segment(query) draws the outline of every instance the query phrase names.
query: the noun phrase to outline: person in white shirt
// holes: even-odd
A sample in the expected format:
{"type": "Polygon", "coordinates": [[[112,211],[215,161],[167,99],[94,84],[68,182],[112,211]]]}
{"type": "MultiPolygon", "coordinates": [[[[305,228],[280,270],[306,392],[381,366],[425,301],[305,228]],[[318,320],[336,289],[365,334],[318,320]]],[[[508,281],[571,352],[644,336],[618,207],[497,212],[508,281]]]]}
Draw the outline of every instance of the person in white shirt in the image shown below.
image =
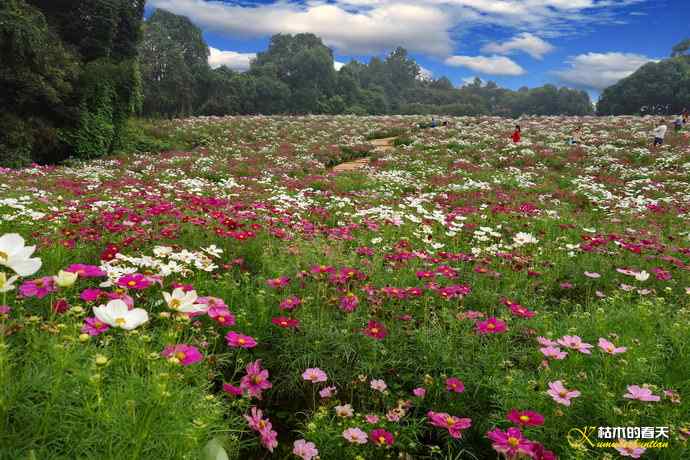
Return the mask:
{"type": "Polygon", "coordinates": [[[653,132],[654,138],[654,147],[663,145],[665,135],[666,135],[667,130],[667,126],[664,122],[662,124],[655,128],[653,132]]]}

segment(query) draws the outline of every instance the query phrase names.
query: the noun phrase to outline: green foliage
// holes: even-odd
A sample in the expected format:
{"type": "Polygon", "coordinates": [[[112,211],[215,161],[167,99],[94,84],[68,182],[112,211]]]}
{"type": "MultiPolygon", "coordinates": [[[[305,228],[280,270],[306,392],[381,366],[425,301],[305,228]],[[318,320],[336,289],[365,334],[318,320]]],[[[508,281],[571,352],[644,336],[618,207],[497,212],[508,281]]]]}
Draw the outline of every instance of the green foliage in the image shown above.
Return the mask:
{"type": "Polygon", "coordinates": [[[679,113],[682,109],[690,106],[690,56],[679,56],[655,63],[651,62],[646,64],[631,75],[612,86],[605,89],[597,105],[597,114],[602,115],[643,114],[666,114],[679,113]]]}

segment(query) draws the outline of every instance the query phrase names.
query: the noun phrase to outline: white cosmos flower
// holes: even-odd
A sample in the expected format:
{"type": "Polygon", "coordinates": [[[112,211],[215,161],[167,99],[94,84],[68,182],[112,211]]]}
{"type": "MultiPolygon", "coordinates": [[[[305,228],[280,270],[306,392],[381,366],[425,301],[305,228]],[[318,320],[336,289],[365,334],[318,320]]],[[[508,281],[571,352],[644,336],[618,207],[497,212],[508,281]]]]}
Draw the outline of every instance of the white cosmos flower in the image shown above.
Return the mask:
{"type": "Polygon", "coordinates": [[[60,270],[57,276],[54,276],[55,283],[60,287],[65,287],[63,288],[71,287],[76,281],[78,277],[78,273],[69,272],[60,270]]]}
{"type": "Polygon", "coordinates": [[[644,270],[638,273],[635,273],[635,279],[642,282],[647,280],[648,278],[649,280],[650,274],[644,270]]]}
{"type": "Polygon", "coordinates": [[[129,310],[127,304],[123,301],[119,299],[109,301],[106,305],[93,308],[96,318],[102,322],[112,327],[121,328],[127,330],[132,330],[145,323],[149,320],[148,314],[145,309],[137,308],[129,310]]]}
{"type": "Polygon", "coordinates": [[[195,313],[205,311],[209,308],[205,305],[195,304],[198,297],[196,291],[192,290],[188,292],[184,292],[184,290],[180,288],[175,288],[172,293],[162,292],[163,296],[169,308],[184,313],[195,313]]]}
{"type": "Polygon", "coordinates": [[[42,262],[40,258],[30,258],[35,250],[35,246],[26,246],[23,238],[19,234],[13,233],[0,236],[0,265],[8,267],[15,271],[19,275],[23,277],[29,276],[34,274],[40,269],[42,262]]]}
{"type": "Polygon", "coordinates": [[[13,284],[18,278],[18,276],[13,276],[8,279],[4,272],[0,272],[0,293],[6,293],[16,288],[13,284]]]}

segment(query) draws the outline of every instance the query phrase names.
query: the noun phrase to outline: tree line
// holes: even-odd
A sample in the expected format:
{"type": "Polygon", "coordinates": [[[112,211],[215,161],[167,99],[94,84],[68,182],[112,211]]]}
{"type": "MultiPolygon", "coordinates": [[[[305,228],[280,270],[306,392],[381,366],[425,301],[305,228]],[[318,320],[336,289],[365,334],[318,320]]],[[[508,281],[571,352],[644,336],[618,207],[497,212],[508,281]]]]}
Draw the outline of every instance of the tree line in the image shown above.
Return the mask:
{"type": "MultiPolygon", "coordinates": [[[[458,89],[447,77],[425,78],[419,66],[403,48],[397,48],[384,57],[372,57],[368,63],[353,61],[335,70],[333,52],[315,34],[279,34],[272,37],[267,50],[258,53],[247,72],[237,72],[225,67],[213,69],[208,64],[209,48],[200,29],[187,18],[158,9],[144,22],[145,0],[1,0],[0,15],[0,164],[57,163],[69,157],[92,158],[124,148],[128,119],[134,115],[149,117],[180,117],[194,115],[257,114],[391,114],[496,115],[515,117],[525,114],[546,115],[586,115],[594,112],[587,92],[551,85],[514,91],[478,79],[458,89]]],[[[597,111],[602,114],[638,113],[641,107],[662,103],[680,107],[689,105],[689,40],[675,45],[672,59],[649,64],[604,92],[597,111]]]]}
{"type": "Polygon", "coordinates": [[[189,19],[158,9],[146,22],[141,49],[142,74],[145,94],[143,112],[147,116],[169,116],[243,114],[259,113],[264,114],[422,114],[518,116],[522,114],[556,115],[586,115],[594,111],[586,92],[548,85],[538,88],[513,91],[499,87],[494,83],[477,81],[458,89],[445,77],[434,79],[422,77],[420,67],[403,48],[397,48],[384,58],[374,57],[367,63],[352,61],[335,71],[333,52],[314,34],[279,34],[272,37],[266,51],[258,53],[247,72],[239,73],[225,67],[211,69],[208,64],[209,49],[199,29],[189,19]]]}

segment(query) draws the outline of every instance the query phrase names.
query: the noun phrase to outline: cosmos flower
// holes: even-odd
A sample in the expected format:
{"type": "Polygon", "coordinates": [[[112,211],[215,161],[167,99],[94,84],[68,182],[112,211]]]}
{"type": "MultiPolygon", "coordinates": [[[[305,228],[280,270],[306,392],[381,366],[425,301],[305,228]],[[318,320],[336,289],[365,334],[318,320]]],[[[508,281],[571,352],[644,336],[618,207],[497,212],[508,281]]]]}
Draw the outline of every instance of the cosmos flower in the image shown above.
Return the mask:
{"type": "Polygon", "coordinates": [[[388,389],[386,382],[381,379],[373,379],[375,380],[371,380],[370,385],[371,388],[382,393],[386,391],[387,387],[388,389]]]}
{"type": "Polygon", "coordinates": [[[97,266],[92,265],[80,264],[70,264],[64,271],[71,272],[76,274],[82,278],[90,278],[101,277],[106,276],[106,273],[97,266]]]}
{"type": "Polygon", "coordinates": [[[81,332],[89,334],[91,336],[96,336],[101,334],[105,332],[110,329],[109,325],[101,321],[95,317],[88,317],[84,319],[84,324],[81,329],[81,332]]]}
{"type": "Polygon", "coordinates": [[[515,409],[511,409],[507,415],[507,419],[512,422],[516,425],[521,426],[539,426],[544,424],[544,416],[536,412],[532,411],[519,411],[515,409]]]}
{"type": "Polygon", "coordinates": [[[19,288],[19,293],[24,297],[34,297],[41,299],[56,291],[55,282],[54,278],[51,276],[44,277],[24,282],[19,288]]]}
{"type": "Polygon", "coordinates": [[[377,340],[381,340],[387,336],[388,332],[384,325],[376,321],[370,320],[367,325],[367,327],[362,330],[364,334],[377,340]]]}
{"type": "Polygon", "coordinates": [[[549,389],[547,392],[552,398],[556,402],[563,405],[567,406],[571,406],[571,399],[578,397],[582,394],[576,390],[569,390],[565,388],[560,380],[548,383],[549,389]]]}
{"type": "Polygon", "coordinates": [[[445,382],[447,391],[456,393],[460,393],[464,392],[465,387],[463,382],[459,379],[454,377],[448,377],[445,382]]]}
{"type": "Polygon", "coordinates": [[[623,353],[627,351],[627,347],[617,347],[611,342],[604,338],[599,338],[598,347],[604,352],[613,355],[623,353]]]}
{"type": "Polygon", "coordinates": [[[334,410],[337,416],[339,417],[346,418],[350,418],[354,416],[354,411],[351,405],[350,404],[347,404],[343,405],[338,405],[334,406],[334,410]]]}
{"type": "Polygon", "coordinates": [[[173,290],[172,294],[163,291],[162,294],[166,303],[170,309],[183,313],[197,313],[204,312],[208,309],[207,305],[196,303],[198,298],[196,291],[193,290],[186,292],[182,289],[178,287],[173,290]]]}
{"type": "Polygon", "coordinates": [[[394,436],[389,432],[382,428],[378,428],[373,430],[369,434],[369,439],[371,443],[381,447],[388,447],[394,444],[394,436]]]}
{"type": "Polygon", "coordinates": [[[196,347],[186,344],[178,344],[176,345],[166,347],[161,354],[164,358],[170,359],[184,366],[194,364],[203,360],[203,356],[196,347]]]}
{"type": "Polygon", "coordinates": [[[234,315],[225,307],[217,306],[208,308],[207,313],[209,317],[219,324],[224,327],[229,327],[235,325],[236,319],[234,315]]]}
{"type": "Polygon", "coordinates": [[[225,336],[228,346],[235,348],[243,348],[245,349],[254,348],[257,344],[256,340],[253,337],[245,335],[233,331],[229,331],[225,336]]]}
{"type": "Polygon", "coordinates": [[[546,357],[558,360],[563,360],[568,354],[567,352],[560,350],[560,348],[552,346],[548,346],[540,348],[541,353],[545,355],[546,357]]]}
{"type": "Polygon", "coordinates": [[[349,428],[343,431],[342,435],[346,440],[352,444],[367,444],[367,434],[359,428],[355,427],[353,428],[349,428]]]}
{"type": "Polygon", "coordinates": [[[431,425],[442,428],[447,429],[451,437],[458,439],[462,437],[462,431],[470,427],[471,425],[471,418],[461,418],[449,415],[447,413],[428,411],[427,416],[431,425]]]}
{"type": "Polygon", "coordinates": [[[568,336],[566,335],[556,341],[561,345],[561,346],[578,351],[584,354],[591,354],[591,348],[593,348],[593,345],[583,342],[579,336],[568,336]]]}
{"type": "Polygon", "coordinates": [[[42,262],[40,258],[30,258],[35,250],[36,246],[26,246],[23,237],[15,233],[10,233],[0,236],[0,266],[8,267],[21,277],[25,277],[33,275],[41,268],[42,262]]]}
{"type": "Polygon", "coordinates": [[[322,370],[318,368],[308,368],[303,372],[302,376],[303,380],[312,382],[313,383],[319,383],[326,382],[328,379],[327,374],[322,370]]]}
{"type": "Polygon", "coordinates": [[[300,458],[304,460],[311,460],[319,456],[319,452],[316,446],[313,442],[308,442],[304,439],[300,439],[293,442],[293,454],[300,458]]]}
{"type": "Polygon", "coordinates": [[[619,453],[622,457],[640,458],[646,449],[639,446],[638,442],[634,441],[628,441],[623,439],[619,439],[617,443],[615,448],[619,453]]]}
{"type": "Polygon", "coordinates": [[[273,324],[282,328],[289,329],[294,329],[299,327],[300,321],[296,319],[280,316],[282,317],[275,317],[271,320],[273,324]]]}
{"type": "Polygon", "coordinates": [[[256,360],[256,361],[248,363],[246,367],[246,375],[240,380],[240,389],[247,392],[250,397],[255,397],[260,400],[263,392],[264,391],[273,387],[269,379],[269,371],[261,368],[261,360],[256,360]]]}
{"type": "Polygon", "coordinates": [[[637,385],[629,385],[627,388],[627,393],[622,397],[629,399],[637,400],[645,402],[657,402],[661,400],[660,396],[654,395],[651,389],[645,387],[641,387],[637,385]]]}
{"type": "Polygon", "coordinates": [[[481,335],[492,334],[496,334],[506,332],[507,327],[505,322],[494,317],[492,317],[484,321],[477,321],[476,326],[477,333],[481,335]]]}
{"type": "Polygon", "coordinates": [[[130,310],[124,301],[117,299],[109,302],[105,305],[98,306],[93,308],[94,314],[98,320],[112,327],[119,328],[126,330],[132,330],[149,321],[148,313],[144,309],[136,308],[130,310]]]}
{"type": "Polygon", "coordinates": [[[126,275],[118,279],[117,285],[123,288],[138,290],[142,290],[147,288],[153,283],[150,278],[138,273],[133,273],[135,274],[126,275]]]}
{"type": "Polygon", "coordinates": [[[531,457],[533,452],[532,446],[532,442],[523,436],[521,431],[517,428],[512,427],[504,431],[497,428],[487,433],[487,437],[491,440],[493,449],[511,459],[523,456],[531,457]]]}

